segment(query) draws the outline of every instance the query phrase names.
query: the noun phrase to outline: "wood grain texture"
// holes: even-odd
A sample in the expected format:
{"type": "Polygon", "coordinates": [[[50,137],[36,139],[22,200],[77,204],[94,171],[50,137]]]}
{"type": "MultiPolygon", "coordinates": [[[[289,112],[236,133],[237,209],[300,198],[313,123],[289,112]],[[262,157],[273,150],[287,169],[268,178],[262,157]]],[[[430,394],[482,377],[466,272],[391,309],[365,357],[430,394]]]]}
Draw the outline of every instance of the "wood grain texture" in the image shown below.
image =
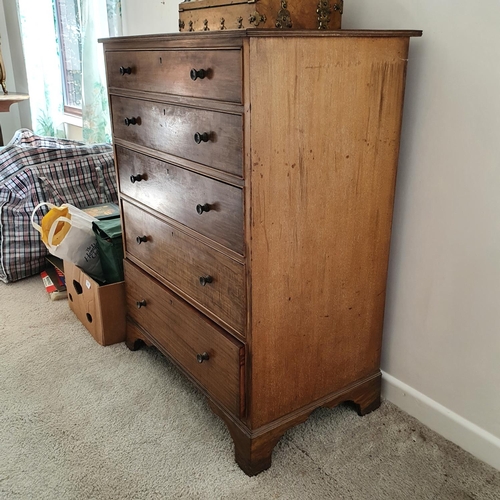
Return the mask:
{"type": "Polygon", "coordinates": [[[296,29],[292,30],[264,29],[258,28],[254,29],[230,30],[202,32],[169,33],[115,37],[98,39],[98,43],[103,43],[105,52],[129,50],[136,51],[139,46],[141,51],[167,49],[193,49],[197,50],[219,48],[240,48],[244,39],[257,37],[274,38],[365,38],[405,38],[422,36],[422,30],[384,30],[362,29],[322,30],[306,30],[296,29]]]}
{"type": "Polygon", "coordinates": [[[343,402],[349,402],[354,404],[360,416],[367,414],[380,406],[380,395],[381,375],[379,373],[373,376],[346,387],[342,390],[327,396],[285,416],[272,423],[253,430],[242,424],[209,399],[211,410],[222,419],[226,424],[233,440],[235,449],[235,460],[243,471],[250,476],[256,475],[270,467],[272,462],[272,453],[275,446],[287,430],[306,421],[313,411],[320,407],[334,407],[343,402]]]}
{"type": "Polygon", "coordinates": [[[230,113],[233,114],[242,114],[242,104],[225,101],[217,101],[205,98],[195,97],[188,97],[163,93],[139,90],[110,87],[110,94],[119,96],[151,101],[160,102],[198,109],[203,109],[230,113]]]}
{"type": "Polygon", "coordinates": [[[241,176],[242,172],[242,116],[238,115],[147,101],[116,96],[112,96],[111,100],[113,131],[115,137],[132,142],[206,165],[210,167],[241,176]],[[196,133],[206,133],[210,136],[208,141],[197,144],[193,138],[196,133]],[[124,121],[135,117],[137,124],[127,126],[124,121]]]}
{"type": "Polygon", "coordinates": [[[214,50],[202,51],[198,50],[154,51],[110,51],[106,53],[107,77],[108,86],[111,87],[167,93],[189,97],[196,97],[241,103],[241,52],[237,50],[214,50]],[[203,69],[208,72],[206,78],[193,80],[189,77],[191,69],[203,69]],[[120,75],[120,67],[132,69],[130,74],[120,75]]]}
{"type": "Polygon", "coordinates": [[[120,192],[179,222],[241,254],[244,254],[243,235],[243,195],[241,189],[219,182],[208,177],[199,175],[190,171],[149,157],[118,146],[116,152],[120,192]],[[197,204],[210,204],[210,211],[199,215],[196,210],[197,204]],[[131,176],[142,175],[141,181],[130,182],[131,176]]]}
{"type": "Polygon", "coordinates": [[[206,394],[214,411],[224,419],[234,440],[236,461],[249,476],[270,467],[273,447],[287,429],[304,421],[315,408],[351,401],[362,416],[380,405],[380,354],[391,227],[409,37],[422,35],[420,31],[324,30],[274,30],[256,29],[114,38],[104,41],[109,73],[111,52],[152,53],[151,62],[162,52],[237,52],[238,103],[227,98],[225,86],[213,96],[193,94],[184,87],[171,93],[170,83],[161,85],[162,73],[155,70],[154,84],[127,86],[115,80],[109,88],[124,221],[129,318],[128,345],[148,341],[170,356],[206,394]],[[220,218],[204,227],[189,208],[204,193],[220,201],[220,218]],[[217,347],[210,373],[198,370],[193,355],[209,344],[217,347]],[[216,140],[205,144],[213,149],[199,149],[191,136],[208,126],[217,128],[216,140]],[[202,289],[192,278],[211,268],[217,287],[202,289]],[[127,176],[147,172],[147,183],[127,184],[127,176]],[[134,116],[139,111],[140,127],[124,127],[124,116],[134,116]],[[145,297],[148,306],[138,309],[133,304],[145,297]],[[148,242],[137,245],[135,238],[143,233],[148,242]],[[148,194],[142,189],[149,181],[154,185],[148,194]],[[243,253],[234,252],[241,240],[243,253]],[[232,206],[235,214],[225,219],[232,206]]]}
{"type": "Polygon", "coordinates": [[[251,157],[251,281],[251,348],[252,358],[251,427],[258,427],[325,395],[376,372],[379,366],[387,268],[408,42],[406,38],[366,39],[347,38],[309,39],[262,38],[250,40],[250,67],[259,69],[250,75],[250,98],[252,105],[251,157]]]}
{"type": "Polygon", "coordinates": [[[131,142],[114,137],[112,142],[116,146],[120,146],[129,150],[175,165],[211,178],[237,187],[243,187],[245,183],[243,178],[218,170],[212,168],[186,159],[177,157],[170,154],[131,142]]]}
{"type": "MultiPolygon", "coordinates": [[[[231,30],[263,28],[276,28],[276,22],[278,18],[278,14],[282,9],[281,0],[260,0],[250,3],[246,0],[240,1],[197,0],[196,2],[184,2],[179,4],[179,20],[184,23],[180,28],[180,32],[188,32],[192,21],[191,29],[195,31],[203,31],[207,28],[212,31],[223,30],[231,30]],[[225,21],[221,27],[221,17],[225,21]]],[[[317,9],[318,5],[318,0],[296,0],[287,4],[287,9],[290,15],[291,24],[294,29],[308,29],[317,30],[319,26],[317,9]]],[[[325,29],[336,30],[341,28],[341,12],[332,7],[338,2],[329,2],[330,9],[329,22],[323,24],[325,29]]]]}
{"type": "Polygon", "coordinates": [[[184,291],[186,295],[207,308],[216,316],[239,332],[244,336],[246,315],[246,299],[244,283],[244,266],[201,243],[157,218],[123,200],[123,228],[126,253],[132,255],[146,266],[161,275],[167,280],[184,291]],[[210,276],[214,280],[203,287],[200,283],[200,277],[210,276]],[[145,237],[148,241],[137,244],[136,237],[145,237]]]}
{"type": "Polygon", "coordinates": [[[174,294],[125,260],[126,291],[128,316],[151,334],[155,344],[171,356],[204,388],[221,404],[234,415],[240,416],[242,407],[240,375],[244,357],[244,346],[215,325],[174,294]],[[201,363],[197,361],[197,355],[207,353],[209,358],[201,363]],[[140,308],[135,307],[138,301],[144,301],[145,305],[140,308]]]}
{"type": "Polygon", "coordinates": [[[126,338],[125,343],[128,349],[132,351],[135,351],[146,345],[150,347],[153,345],[145,333],[138,325],[133,322],[128,317],[126,325],[126,338]]]}

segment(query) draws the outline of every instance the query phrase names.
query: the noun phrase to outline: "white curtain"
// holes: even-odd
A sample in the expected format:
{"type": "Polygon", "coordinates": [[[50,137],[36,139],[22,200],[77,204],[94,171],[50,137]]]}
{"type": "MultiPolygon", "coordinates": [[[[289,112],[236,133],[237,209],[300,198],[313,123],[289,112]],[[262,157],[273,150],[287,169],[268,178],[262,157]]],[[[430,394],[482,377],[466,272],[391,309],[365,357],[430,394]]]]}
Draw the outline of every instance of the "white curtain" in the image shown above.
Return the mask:
{"type": "MultiPolygon", "coordinates": [[[[33,130],[40,135],[64,137],[64,112],[62,76],[59,52],[59,37],[56,26],[54,0],[18,0],[18,7],[28,81],[33,130]]],[[[121,0],[79,0],[81,16],[82,70],[82,116],[84,141],[91,143],[110,142],[111,138],[102,45],[97,42],[98,38],[122,35],[121,0]]]]}
{"type": "Polygon", "coordinates": [[[92,143],[111,142],[111,133],[109,111],[106,88],[106,80],[102,45],[98,43],[98,39],[111,36],[118,36],[122,34],[121,9],[121,0],[80,0],[82,9],[82,33],[83,99],[82,112],[84,141],[92,143]]]}
{"type": "Polygon", "coordinates": [[[63,93],[59,55],[58,39],[54,19],[53,0],[18,0],[19,16],[28,81],[33,130],[40,135],[64,137],[63,119],[63,93]]]}

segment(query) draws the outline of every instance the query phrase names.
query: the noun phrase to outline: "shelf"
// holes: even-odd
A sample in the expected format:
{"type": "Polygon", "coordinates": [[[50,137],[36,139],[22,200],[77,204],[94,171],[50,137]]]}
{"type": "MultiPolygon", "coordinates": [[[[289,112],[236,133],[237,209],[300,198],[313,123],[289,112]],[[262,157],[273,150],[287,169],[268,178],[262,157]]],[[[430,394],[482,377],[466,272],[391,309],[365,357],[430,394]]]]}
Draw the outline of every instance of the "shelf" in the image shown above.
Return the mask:
{"type": "Polygon", "coordinates": [[[29,94],[12,93],[4,94],[0,92],[0,112],[8,112],[12,104],[25,100],[29,98],[29,94]]]}

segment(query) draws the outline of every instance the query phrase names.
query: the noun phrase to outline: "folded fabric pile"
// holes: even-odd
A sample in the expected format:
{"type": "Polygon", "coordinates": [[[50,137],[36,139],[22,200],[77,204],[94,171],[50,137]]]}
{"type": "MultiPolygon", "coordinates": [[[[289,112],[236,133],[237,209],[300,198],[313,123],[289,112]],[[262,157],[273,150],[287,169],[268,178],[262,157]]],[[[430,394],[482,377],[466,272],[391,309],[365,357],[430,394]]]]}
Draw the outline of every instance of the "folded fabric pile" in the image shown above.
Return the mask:
{"type": "MultiPolygon", "coordinates": [[[[30,218],[35,206],[44,201],[59,205],[66,203],[82,208],[102,203],[117,202],[117,190],[112,147],[108,144],[88,145],[83,143],[62,139],[38,136],[28,129],[18,130],[12,140],[6,147],[0,150],[0,280],[4,282],[12,282],[38,273],[45,268],[45,257],[48,252],[39,235],[31,224],[30,218]]],[[[42,210],[39,215],[40,219],[45,214],[42,210]]]]}

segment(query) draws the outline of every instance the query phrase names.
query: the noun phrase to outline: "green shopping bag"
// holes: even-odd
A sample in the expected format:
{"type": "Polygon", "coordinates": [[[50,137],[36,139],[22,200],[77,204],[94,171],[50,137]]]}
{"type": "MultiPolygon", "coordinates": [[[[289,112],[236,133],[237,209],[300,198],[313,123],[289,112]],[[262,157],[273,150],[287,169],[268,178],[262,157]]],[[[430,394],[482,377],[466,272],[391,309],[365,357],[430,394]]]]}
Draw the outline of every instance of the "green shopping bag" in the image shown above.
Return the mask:
{"type": "Polygon", "coordinates": [[[93,222],[93,229],[95,234],[101,262],[102,269],[105,279],[106,284],[116,283],[124,280],[123,265],[124,254],[123,250],[121,222],[120,218],[116,218],[105,220],[98,220],[93,222]]]}

